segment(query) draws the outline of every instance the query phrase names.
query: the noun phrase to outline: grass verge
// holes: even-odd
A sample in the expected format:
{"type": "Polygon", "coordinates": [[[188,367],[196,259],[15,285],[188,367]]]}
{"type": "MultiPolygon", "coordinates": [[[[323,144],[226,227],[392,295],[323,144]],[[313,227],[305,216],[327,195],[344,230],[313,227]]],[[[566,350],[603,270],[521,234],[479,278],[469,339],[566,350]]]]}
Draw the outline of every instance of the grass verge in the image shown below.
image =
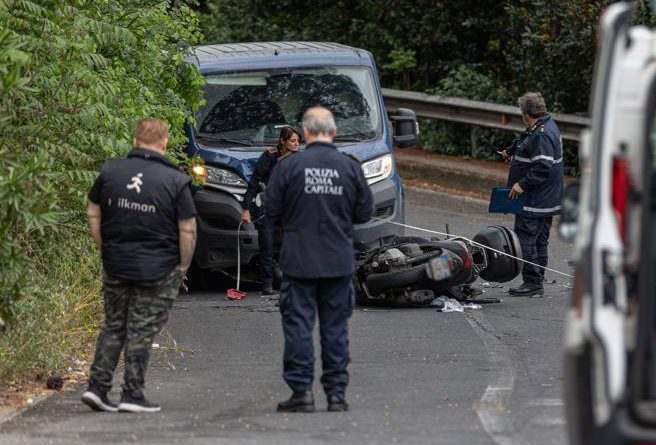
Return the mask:
{"type": "Polygon", "coordinates": [[[50,236],[34,250],[36,260],[32,284],[26,297],[19,302],[16,317],[12,323],[0,336],[0,388],[25,380],[64,373],[76,359],[88,361],[99,324],[102,320],[102,306],[100,272],[100,260],[84,228],[75,226],[64,236],[50,236]]]}

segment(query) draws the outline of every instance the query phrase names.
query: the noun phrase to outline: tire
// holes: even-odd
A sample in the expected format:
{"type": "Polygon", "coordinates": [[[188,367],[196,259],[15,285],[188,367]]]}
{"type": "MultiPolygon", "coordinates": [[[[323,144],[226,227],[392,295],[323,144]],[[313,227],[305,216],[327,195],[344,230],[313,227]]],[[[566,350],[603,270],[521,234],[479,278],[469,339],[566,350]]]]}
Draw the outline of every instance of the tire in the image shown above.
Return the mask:
{"type": "Polygon", "coordinates": [[[196,291],[203,291],[207,290],[208,286],[207,279],[207,271],[201,269],[193,260],[191,266],[186,274],[187,280],[187,285],[189,292],[196,291]]]}
{"type": "Polygon", "coordinates": [[[384,292],[390,289],[401,288],[426,283],[429,279],[426,273],[425,264],[422,264],[411,268],[392,271],[392,272],[372,274],[366,278],[366,285],[371,292],[376,294],[384,292]]]}

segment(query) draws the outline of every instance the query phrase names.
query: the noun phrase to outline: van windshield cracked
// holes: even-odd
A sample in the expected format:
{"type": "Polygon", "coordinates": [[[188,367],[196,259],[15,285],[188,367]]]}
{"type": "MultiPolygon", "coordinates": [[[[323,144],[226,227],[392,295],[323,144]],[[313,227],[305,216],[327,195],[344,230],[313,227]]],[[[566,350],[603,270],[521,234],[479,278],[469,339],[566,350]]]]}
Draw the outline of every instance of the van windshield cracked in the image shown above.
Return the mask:
{"type": "Polygon", "coordinates": [[[206,76],[205,95],[206,103],[197,116],[196,135],[208,141],[223,143],[238,141],[240,146],[276,143],[281,128],[288,126],[301,127],[303,113],[310,107],[320,105],[329,109],[335,117],[337,128],[336,140],[369,140],[377,138],[381,131],[381,113],[370,70],[362,67],[332,67],[328,68],[306,68],[278,70],[274,69],[210,75],[206,76]]]}

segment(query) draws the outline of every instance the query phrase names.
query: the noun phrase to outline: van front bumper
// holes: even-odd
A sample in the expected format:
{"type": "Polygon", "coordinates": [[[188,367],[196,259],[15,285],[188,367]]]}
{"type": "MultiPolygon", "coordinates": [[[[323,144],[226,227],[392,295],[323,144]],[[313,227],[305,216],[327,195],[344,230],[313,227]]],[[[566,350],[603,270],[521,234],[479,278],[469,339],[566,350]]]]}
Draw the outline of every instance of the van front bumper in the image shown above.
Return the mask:
{"type": "Polygon", "coordinates": [[[368,222],[364,224],[355,225],[354,230],[354,243],[369,243],[384,236],[397,235],[401,236],[405,234],[404,228],[395,224],[390,224],[389,221],[403,224],[405,222],[404,213],[404,209],[403,192],[394,181],[388,178],[370,186],[374,200],[374,210],[372,219],[368,222]]]}
{"type": "Polygon", "coordinates": [[[245,224],[238,232],[238,227],[241,220],[242,209],[240,203],[232,196],[224,192],[207,189],[197,191],[194,195],[194,200],[198,216],[198,236],[194,260],[201,269],[222,269],[236,266],[238,257],[237,242],[240,248],[239,257],[241,264],[249,264],[258,253],[258,233],[253,224],[245,224]]]}
{"type": "MultiPolygon", "coordinates": [[[[258,232],[253,224],[244,224],[238,234],[237,229],[241,220],[241,204],[231,194],[211,189],[201,189],[194,194],[194,200],[198,214],[198,237],[194,260],[201,269],[223,269],[236,266],[238,261],[237,242],[240,247],[239,259],[242,265],[250,264],[258,254],[258,232]]],[[[356,225],[354,229],[354,242],[359,243],[371,242],[383,236],[404,234],[403,227],[387,223],[391,221],[404,223],[404,215],[402,191],[393,180],[387,179],[371,185],[374,201],[374,219],[364,224],[356,225]]]]}

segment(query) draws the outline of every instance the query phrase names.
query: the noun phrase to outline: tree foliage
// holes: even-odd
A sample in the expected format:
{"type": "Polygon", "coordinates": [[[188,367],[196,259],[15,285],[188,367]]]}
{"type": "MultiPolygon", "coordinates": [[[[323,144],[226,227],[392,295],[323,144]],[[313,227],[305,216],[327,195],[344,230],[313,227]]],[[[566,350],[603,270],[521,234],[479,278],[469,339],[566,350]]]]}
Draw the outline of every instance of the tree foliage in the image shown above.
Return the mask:
{"type": "MultiPolygon", "coordinates": [[[[514,105],[518,96],[527,91],[542,91],[550,109],[559,113],[587,113],[596,46],[596,31],[599,17],[611,0],[484,0],[480,1],[376,0],[328,1],[282,0],[273,5],[265,0],[207,0],[199,2],[206,41],[212,43],[267,40],[307,40],[334,41],[367,49],[373,53],[378,63],[383,86],[436,92],[445,95],[500,102],[514,105]]],[[[466,127],[438,122],[429,127],[429,143],[453,153],[470,153],[470,139],[466,127]]],[[[654,25],[654,15],[647,0],[638,0],[635,23],[654,25]]],[[[502,133],[489,143],[512,137],[502,133]]],[[[494,134],[486,130],[480,134],[494,134]]]]}
{"type": "MultiPolygon", "coordinates": [[[[426,0],[372,0],[334,1],[280,0],[275,6],[264,0],[206,0],[198,2],[202,15],[201,25],[208,43],[272,40],[307,40],[334,41],[371,50],[378,62],[384,86],[397,87],[404,85],[404,71],[411,70],[411,89],[426,90],[437,87],[445,78],[455,76],[463,65],[473,67],[481,74],[494,80],[493,88],[501,88],[515,94],[530,90],[542,90],[554,109],[569,113],[586,112],[595,52],[596,28],[600,15],[611,0],[495,0],[449,2],[426,0]]],[[[647,0],[638,0],[636,23],[654,24],[654,15],[647,0]]]]}
{"type": "Polygon", "coordinates": [[[84,219],[85,197],[102,159],[124,155],[130,147],[135,122],[142,117],[157,116],[167,121],[171,127],[170,144],[174,147],[185,144],[183,127],[199,104],[202,79],[196,69],[184,63],[184,55],[200,38],[197,15],[184,3],[161,0],[132,1],[128,0],[0,0],[0,168],[0,321],[11,319],[18,301],[27,293],[44,291],[48,283],[44,276],[52,265],[41,261],[43,250],[52,251],[53,243],[64,250],[72,232],[78,237],[84,219]]]}

